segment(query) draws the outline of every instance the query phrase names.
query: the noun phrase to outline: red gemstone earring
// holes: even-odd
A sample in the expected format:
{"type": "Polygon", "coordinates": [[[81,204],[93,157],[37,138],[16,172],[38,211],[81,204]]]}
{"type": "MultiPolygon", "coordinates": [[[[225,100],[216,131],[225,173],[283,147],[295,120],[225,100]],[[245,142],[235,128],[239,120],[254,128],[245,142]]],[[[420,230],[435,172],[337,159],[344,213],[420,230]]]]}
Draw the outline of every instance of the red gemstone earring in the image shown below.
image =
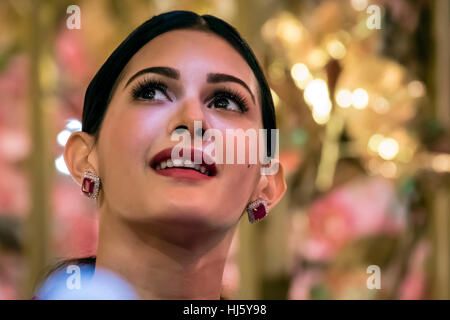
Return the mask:
{"type": "Polygon", "coordinates": [[[92,199],[97,199],[98,197],[99,190],[100,186],[100,178],[94,173],[88,171],[84,171],[83,179],[81,187],[81,191],[88,197],[92,199]]]}
{"type": "Polygon", "coordinates": [[[268,211],[267,203],[265,199],[261,198],[259,198],[256,200],[251,202],[247,207],[248,218],[251,223],[254,223],[262,219],[267,215],[268,211]]]}

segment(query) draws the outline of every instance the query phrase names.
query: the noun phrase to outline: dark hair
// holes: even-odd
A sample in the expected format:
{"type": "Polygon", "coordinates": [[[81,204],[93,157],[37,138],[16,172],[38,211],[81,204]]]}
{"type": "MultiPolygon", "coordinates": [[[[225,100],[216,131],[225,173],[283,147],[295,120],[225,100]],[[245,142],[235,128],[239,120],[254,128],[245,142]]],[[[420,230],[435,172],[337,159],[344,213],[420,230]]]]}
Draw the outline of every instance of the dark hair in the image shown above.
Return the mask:
{"type": "Polygon", "coordinates": [[[201,15],[188,11],[171,11],[153,17],[142,24],[131,33],[114,51],[98,71],[88,86],[85,97],[82,118],[82,131],[94,135],[95,142],[97,142],[102,121],[116,86],[125,67],[134,55],[146,44],[154,38],[166,32],[178,29],[193,29],[213,33],[224,39],[235,48],[246,61],[252,70],[259,85],[260,101],[261,102],[263,127],[269,131],[266,137],[266,153],[268,157],[272,157],[271,146],[271,129],[276,129],[276,123],[274,107],[271,93],[263,72],[252,50],[242,38],[236,29],[224,21],[211,15],[201,15]]]}

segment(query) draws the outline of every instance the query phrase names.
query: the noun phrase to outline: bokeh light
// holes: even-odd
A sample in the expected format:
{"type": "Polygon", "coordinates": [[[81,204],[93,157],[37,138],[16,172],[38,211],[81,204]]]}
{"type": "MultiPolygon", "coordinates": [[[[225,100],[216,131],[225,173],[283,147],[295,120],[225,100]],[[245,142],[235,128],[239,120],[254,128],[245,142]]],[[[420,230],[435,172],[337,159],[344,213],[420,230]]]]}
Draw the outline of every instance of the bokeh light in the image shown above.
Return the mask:
{"type": "Polygon", "coordinates": [[[343,90],[339,90],[336,96],[336,101],[339,106],[343,108],[347,108],[351,106],[352,104],[352,94],[349,90],[345,89],[341,89],[343,90]]]}
{"type": "Polygon", "coordinates": [[[361,11],[365,9],[368,5],[368,0],[351,0],[351,4],[354,9],[358,11],[361,11]]]}
{"type": "Polygon", "coordinates": [[[327,45],[327,51],[331,57],[332,57],[335,59],[339,59],[343,58],[346,54],[346,49],[342,42],[338,40],[331,40],[327,45]]]}
{"type": "Polygon", "coordinates": [[[291,75],[294,80],[301,82],[307,79],[310,75],[309,69],[308,68],[305,64],[301,63],[296,63],[291,69],[291,75]]]}
{"type": "Polygon", "coordinates": [[[412,98],[419,98],[424,96],[426,92],[425,86],[424,85],[421,81],[415,80],[416,81],[411,81],[408,85],[408,92],[412,98]]]}
{"type": "Polygon", "coordinates": [[[379,143],[378,148],[378,152],[380,156],[381,157],[386,160],[390,160],[394,158],[398,153],[399,149],[399,145],[397,141],[395,139],[391,138],[385,138],[379,143]]]}
{"type": "Polygon", "coordinates": [[[369,150],[374,152],[378,152],[378,150],[380,143],[384,140],[384,136],[380,134],[375,134],[371,136],[368,143],[369,150]]]}
{"type": "Polygon", "coordinates": [[[305,101],[311,105],[319,103],[325,101],[329,99],[328,94],[328,87],[325,81],[321,79],[315,79],[308,83],[308,84],[305,89],[304,94],[305,101]]]}
{"type": "Polygon", "coordinates": [[[369,99],[367,92],[363,89],[362,88],[358,88],[353,91],[352,98],[352,102],[353,106],[357,109],[363,109],[367,106],[369,99]]]}

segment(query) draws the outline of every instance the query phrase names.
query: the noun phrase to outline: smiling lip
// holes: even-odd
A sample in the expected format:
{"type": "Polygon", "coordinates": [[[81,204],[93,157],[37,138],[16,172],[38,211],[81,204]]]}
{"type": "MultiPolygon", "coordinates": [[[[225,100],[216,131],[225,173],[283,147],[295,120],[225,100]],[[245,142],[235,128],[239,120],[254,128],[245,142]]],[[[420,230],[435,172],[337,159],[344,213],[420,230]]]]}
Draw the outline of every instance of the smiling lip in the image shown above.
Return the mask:
{"type": "MultiPolygon", "coordinates": [[[[166,160],[171,159],[171,154],[174,147],[170,147],[163,150],[156,154],[151,160],[149,164],[158,174],[178,178],[183,178],[197,180],[211,179],[213,177],[217,175],[217,169],[213,159],[201,150],[197,148],[197,152],[201,154],[201,158],[202,162],[201,165],[205,167],[209,173],[209,175],[203,174],[194,169],[188,168],[173,167],[160,170],[156,169],[157,164],[161,163],[161,162],[166,160]],[[205,160],[206,158],[210,164],[206,163],[205,160]]],[[[192,148],[190,149],[183,148],[179,154],[182,160],[186,151],[186,157],[190,152],[190,157],[186,158],[194,162],[194,157],[196,149],[192,148]]]]}

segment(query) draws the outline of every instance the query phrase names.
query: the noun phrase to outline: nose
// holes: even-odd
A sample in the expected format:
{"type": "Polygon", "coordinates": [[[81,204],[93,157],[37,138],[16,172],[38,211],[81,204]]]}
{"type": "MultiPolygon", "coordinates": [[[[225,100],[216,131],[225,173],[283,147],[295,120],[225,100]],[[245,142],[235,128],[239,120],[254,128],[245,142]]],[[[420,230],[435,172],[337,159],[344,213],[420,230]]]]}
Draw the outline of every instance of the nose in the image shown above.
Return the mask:
{"type": "MultiPolygon", "coordinates": [[[[193,129],[191,129],[185,125],[179,125],[176,129],[175,127],[175,132],[181,134],[183,133],[183,130],[189,131],[190,133],[193,132],[193,129]]],[[[195,134],[203,138],[204,132],[205,134],[205,130],[202,125],[202,127],[197,129],[195,133],[195,134]]]]}
{"type": "Polygon", "coordinates": [[[170,136],[173,133],[183,134],[184,130],[188,131],[191,137],[194,138],[196,135],[202,138],[205,132],[205,122],[204,115],[200,101],[194,99],[190,99],[183,102],[178,106],[176,112],[172,116],[169,121],[168,126],[168,132],[170,136]],[[194,121],[200,121],[202,127],[194,126],[194,121]]]}

